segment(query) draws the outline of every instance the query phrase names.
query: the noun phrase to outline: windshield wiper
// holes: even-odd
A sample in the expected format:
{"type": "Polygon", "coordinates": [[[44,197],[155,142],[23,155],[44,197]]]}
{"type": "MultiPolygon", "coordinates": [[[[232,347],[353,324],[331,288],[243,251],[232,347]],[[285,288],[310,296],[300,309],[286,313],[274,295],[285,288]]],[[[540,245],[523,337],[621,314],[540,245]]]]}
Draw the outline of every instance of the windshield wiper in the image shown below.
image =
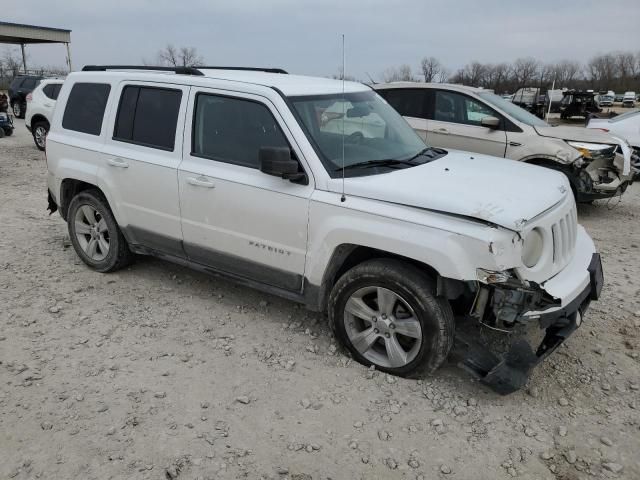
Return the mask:
{"type": "MultiPolygon", "coordinates": [[[[345,170],[352,169],[362,168],[385,167],[393,167],[401,165],[406,165],[415,166],[416,164],[409,160],[387,159],[380,159],[378,160],[371,160],[359,162],[353,164],[347,165],[344,168],[345,170]]],[[[335,168],[335,171],[341,171],[343,167],[335,168]]]]}
{"type": "Polygon", "coordinates": [[[407,159],[404,161],[411,161],[421,156],[425,156],[432,160],[441,155],[447,154],[446,150],[441,149],[436,147],[428,146],[407,159]],[[425,155],[430,152],[431,152],[431,155],[425,155]]]}

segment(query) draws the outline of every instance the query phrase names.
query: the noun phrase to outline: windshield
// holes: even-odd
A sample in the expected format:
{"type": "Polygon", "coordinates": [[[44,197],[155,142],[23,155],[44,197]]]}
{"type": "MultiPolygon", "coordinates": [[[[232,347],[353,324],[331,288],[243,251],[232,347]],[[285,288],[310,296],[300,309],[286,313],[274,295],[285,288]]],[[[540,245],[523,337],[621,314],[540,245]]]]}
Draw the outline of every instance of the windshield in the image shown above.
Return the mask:
{"type": "Polygon", "coordinates": [[[404,163],[394,162],[414,159],[425,150],[425,144],[401,116],[373,91],[315,96],[291,97],[295,111],[301,120],[311,141],[329,174],[333,177],[341,176],[343,149],[344,145],[344,166],[348,167],[365,162],[376,167],[361,170],[351,169],[347,170],[346,175],[357,175],[383,173],[401,166],[405,168],[420,163],[404,163]]]}
{"type": "Polygon", "coordinates": [[[490,92],[482,92],[477,95],[491,105],[502,111],[508,115],[521,122],[531,126],[549,126],[546,122],[507,100],[490,92]]]}

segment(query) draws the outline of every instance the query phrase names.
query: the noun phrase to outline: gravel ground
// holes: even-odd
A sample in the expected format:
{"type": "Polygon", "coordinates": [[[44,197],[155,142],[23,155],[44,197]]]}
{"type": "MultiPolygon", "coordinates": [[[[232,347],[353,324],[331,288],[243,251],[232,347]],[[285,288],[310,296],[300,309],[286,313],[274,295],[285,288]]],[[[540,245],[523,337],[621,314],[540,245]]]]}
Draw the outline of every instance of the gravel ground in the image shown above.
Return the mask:
{"type": "Polygon", "coordinates": [[[580,207],[579,216],[603,254],[606,283],[602,300],[592,307],[582,327],[535,372],[527,389],[506,397],[496,396],[452,364],[421,381],[400,379],[373,372],[348,359],[335,343],[323,318],[289,302],[151,258],[142,258],[129,269],[108,276],[92,272],[81,263],[66,239],[66,226],[58,215],[46,215],[45,160],[18,119],[15,135],[0,142],[0,478],[93,479],[116,478],[165,479],[269,478],[274,479],[495,479],[510,478],[535,479],[640,478],[640,259],[640,186],[634,185],[615,208],[605,202],[580,207]]]}

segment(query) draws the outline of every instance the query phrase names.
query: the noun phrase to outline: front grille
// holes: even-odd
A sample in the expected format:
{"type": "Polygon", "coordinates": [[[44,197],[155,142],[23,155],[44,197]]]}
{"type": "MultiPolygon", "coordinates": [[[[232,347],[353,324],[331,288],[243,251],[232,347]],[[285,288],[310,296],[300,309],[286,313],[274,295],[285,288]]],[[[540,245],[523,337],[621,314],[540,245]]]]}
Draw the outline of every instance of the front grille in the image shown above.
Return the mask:
{"type": "Polygon", "coordinates": [[[572,258],[575,246],[577,234],[577,213],[574,205],[566,214],[552,225],[551,230],[553,241],[553,262],[556,266],[561,267],[567,264],[572,258]]]}

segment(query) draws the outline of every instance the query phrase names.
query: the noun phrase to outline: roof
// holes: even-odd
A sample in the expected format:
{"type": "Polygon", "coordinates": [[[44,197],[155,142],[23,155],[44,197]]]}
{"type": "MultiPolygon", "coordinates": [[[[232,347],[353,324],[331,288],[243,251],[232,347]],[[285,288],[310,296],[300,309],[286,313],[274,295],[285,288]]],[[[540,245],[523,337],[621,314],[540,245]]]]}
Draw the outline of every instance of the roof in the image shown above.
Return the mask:
{"type": "Polygon", "coordinates": [[[262,86],[276,89],[288,96],[298,96],[332,94],[343,93],[343,87],[346,93],[369,91],[369,87],[360,83],[325,78],[258,71],[231,70],[196,67],[203,75],[186,75],[165,71],[145,71],[142,66],[139,71],[134,68],[120,69],[108,69],[104,71],[85,71],[76,73],[72,75],[105,75],[132,78],[134,74],[136,78],[152,81],[160,77],[166,81],[166,75],[175,75],[181,78],[179,83],[187,85],[205,85],[208,79],[214,79],[262,86]]]}
{"type": "MultiPolygon", "coordinates": [[[[343,93],[343,82],[339,80],[317,77],[249,71],[221,70],[215,70],[201,69],[205,76],[211,78],[222,79],[242,82],[256,84],[278,89],[287,96],[296,96],[343,93]]],[[[344,91],[348,93],[366,91],[370,89],[361,83],[344,81],[344,91]]]]}
{"type": "Polygon", "coordinates": [[[13,23],[5,22],[0,22],[0,43],[30,44],[35,43],[70,43],[70,36],[71,30],[13,23]]]}
{"type": "Polygon", "coordinates": [[[441,88],[461,91],[484,92],[491,91],[491,90],[475,87],[467,86],[459,84],[441,83],[408,82],[392,82],[372,85],[374,89],[383,89],[406,88],[441,88]]]}

